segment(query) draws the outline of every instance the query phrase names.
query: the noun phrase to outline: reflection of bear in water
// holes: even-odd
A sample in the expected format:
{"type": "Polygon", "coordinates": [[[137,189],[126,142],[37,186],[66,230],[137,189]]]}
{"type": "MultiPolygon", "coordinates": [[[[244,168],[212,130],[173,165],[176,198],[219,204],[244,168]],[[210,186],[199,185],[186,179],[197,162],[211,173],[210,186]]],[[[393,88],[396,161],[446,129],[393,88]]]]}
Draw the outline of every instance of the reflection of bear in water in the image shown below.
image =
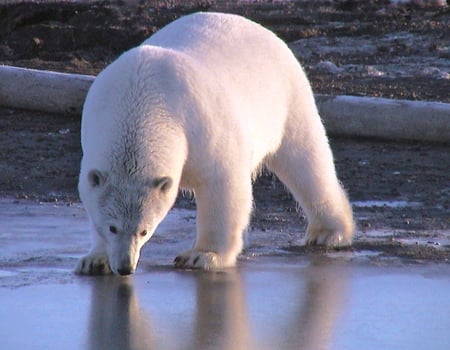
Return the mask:
{"type": "Polygon", "coordinates": [[[113,273],[128,274],[135,271],[141,248],[173,205],[180,187],[194,190],[197,204],[197,239],[193,249],[179,255],[175,260],[175,267],[211,269],[233,265],[243,245],[242,234],[249,221],[252,204],[252,179],[263,165],[275,173],[294,195],[308,216],[307,244],[350,245],[353,232],[351,207],[336,177],[332,154],[316,107],[308,80],[294,56],[284,43],[268,30],[239,16],[214,13],[198,13],[180,19],[168,25],[138,47],[127,52],[109,66],[97,77],[88,94],[83,111],[82,128],[83,155],[79,184],[80,195],[92,223],[95,241],[92,251],[80,261],[76,271],[83,274],[113,273]]]}

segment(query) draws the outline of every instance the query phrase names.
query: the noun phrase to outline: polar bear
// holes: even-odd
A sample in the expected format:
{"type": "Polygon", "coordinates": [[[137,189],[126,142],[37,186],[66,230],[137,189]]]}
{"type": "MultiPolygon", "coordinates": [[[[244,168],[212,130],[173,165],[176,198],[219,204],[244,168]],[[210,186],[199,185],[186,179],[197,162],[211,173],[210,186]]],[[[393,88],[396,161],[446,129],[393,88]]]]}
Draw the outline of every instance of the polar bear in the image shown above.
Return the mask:
{"type": "Polygon", "coordinates": [[[252,181],[263,165],[275,174],[293,194],[307,215],[308,222],[306,244],[350,245],[354,228],[351,206],[337,178],[332,155],[324,128],[317,110],[310,85],[301,67],[287,45],[274,34],[256,23],[236,15],[216,13],[196,13],[177,20],[163,28],[137,47],[126,52],[99,74],[89,91],[83,108],[81,133],[83,154],[79,179],[79,193],[93,227],[94,244],[90,253],[79,261],[76,271],[81,274],[102,274],[111,272],[125,275],[135,272],[141,249],[173,205],[180,188],[194,191],[197,207],[197,239],[192,249],[182,253],[173,260],[176,268],[214,269],[233,266],[243,247],[243,232],[248,225],[252,207],[252,181]]]}

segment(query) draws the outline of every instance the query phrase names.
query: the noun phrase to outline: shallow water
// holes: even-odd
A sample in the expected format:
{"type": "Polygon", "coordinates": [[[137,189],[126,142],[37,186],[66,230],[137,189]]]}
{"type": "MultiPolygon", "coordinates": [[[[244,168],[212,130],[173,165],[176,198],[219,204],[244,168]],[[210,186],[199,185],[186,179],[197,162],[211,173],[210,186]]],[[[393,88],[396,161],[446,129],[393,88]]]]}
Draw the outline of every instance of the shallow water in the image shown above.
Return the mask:
{"type": "Polygon", "coordinates": [[[79,206],[41,205],[0,201],[0,327],[1,349],[285,349],[450,349],[450,265],[446,263],[407,264],[400,259],[378,265],[365,258],[374,252],[350,252],[325,255],[313,254],[306,255],[289,253],[278,248],[282,236],[274,238],[273,233],[254,230],[248,236],[249,246],[236,268],[212,273],[174,270],[171,266],[172,259],[180,251],[189,247],[195,235],[195,213],[183,210],[173,210],[144,250],[137,273],[132,276],[81,277],[73,275],[71,271],[77,260],[89,247],[87,219],[79,206]]]}

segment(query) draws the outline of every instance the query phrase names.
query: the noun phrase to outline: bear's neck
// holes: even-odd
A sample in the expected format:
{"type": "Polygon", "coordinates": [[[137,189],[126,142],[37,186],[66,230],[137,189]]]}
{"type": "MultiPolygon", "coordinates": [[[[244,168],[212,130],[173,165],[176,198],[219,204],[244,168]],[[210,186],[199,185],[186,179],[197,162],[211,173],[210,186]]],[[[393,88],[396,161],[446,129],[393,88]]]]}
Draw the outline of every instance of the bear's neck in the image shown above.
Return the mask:
{"type": "Polygon", "coordinates": [[[130,122],[129,120],[124,122],[121,133],[117,138],[111,154],[113,171],[128,178],[134,178],[138,181],[140,180],[146,181],[150,178],[169,176],[178,182],[182,172],[185,161],[187,157],[187,141],[181,127],[169,117],[152,117],[150,116],[141,120],[130,122]]]}

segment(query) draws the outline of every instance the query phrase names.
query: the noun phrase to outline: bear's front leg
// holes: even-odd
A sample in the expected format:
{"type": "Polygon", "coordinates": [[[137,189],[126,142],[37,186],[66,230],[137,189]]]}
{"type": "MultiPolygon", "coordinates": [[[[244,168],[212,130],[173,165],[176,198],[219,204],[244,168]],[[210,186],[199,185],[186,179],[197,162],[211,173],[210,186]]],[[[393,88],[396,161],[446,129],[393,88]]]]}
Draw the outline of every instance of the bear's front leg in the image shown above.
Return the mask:
{"type": "Polygon", "coordinates": [[[81,258],[78,263],[75,269],[75,273],[81,275],[104,275],[112,273],[109,263],[109,260],[105,244],[100,237],[97,236],[97,233],[94,233],[95,237],[95,241],[94,245],[89,254],[81,258]]]}
{"type": "Polygon", "coordinates": [[[239,176],[235,173],[233,177],[229,176],[225,181],[216,178],[215,182],[195,189],[197,208],[197,239],[193,249],[183,252],[174,259],[175,268],[198,269],[209,270],[234,266],[237,258],[243,247],[243,233],[249,222],[252,205],[252,190],[250,174],[239,176]]]}

